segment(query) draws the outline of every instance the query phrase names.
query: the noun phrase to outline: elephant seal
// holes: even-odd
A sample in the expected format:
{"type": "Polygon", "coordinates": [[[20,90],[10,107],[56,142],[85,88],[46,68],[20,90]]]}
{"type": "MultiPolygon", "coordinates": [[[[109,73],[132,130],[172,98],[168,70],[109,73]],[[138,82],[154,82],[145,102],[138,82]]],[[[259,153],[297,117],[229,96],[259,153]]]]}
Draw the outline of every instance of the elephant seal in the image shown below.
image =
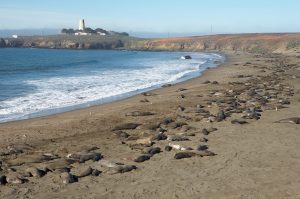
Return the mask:
{"type": "Polygon", "coordinates": [[[123,173],[132,171],[133,170],[137,169],[138,168],[134,165],[120,165],[116,167],[110,168],[106,171],[104,172],[107,174],[111,175],[119,173],[123,173]]]}
{"type": "Polygon", "coordinates": [[[135,117],[142,116],[150,116],[155,114],[151,112],[134,111],[133,112],[129,112],[124,115],[127,116],[131,116],[135,117]]]}
{"type": "Polygon", "coordinates": [[[0,176],[0,185],[5,185],[7,183],[6,176],[0,176]]]}
{"type": "Polygon", "coordinates": [[[23,184],[26,180],[25,176],[22,175],[22,174],[12,171],[11,171],[6,175],[6,179],[7,183],[12,184],[23,184]]]}
{"type": "Polygon", "coordinates": [[[61,178],[63,183],[66,184],[68,184],[73,183],[78,181],[77,177],[67,172],[65,172],[61,174],[60,177],[61,178]]]}
{"type": "Polygon", "coordinates": [[[179,159],[190,158],[194,156],[194,153],[190,152],[178,152],[180,153],[176,153],[174,157],[175,159],[179,159]]]}
{"type": "Polygon", "coordinates": [[[193,150],[194,151],[180,152],[175,154],[174,158],[177,159],[192,158],[190,157],[197,156],[201,157],[208,156],[215,156],[216,154],[210,151],[206,150],[199,151],[193,150]]]}
{"type": "Polygon", "coordinates": [[[82,151],[84,152],[80,152],[72,154],[68,154],[67,157],[67,158],[75,160],[81,162],[79,163],[83,163],[89,160],[97,161],[101,159],[102,157],[103,156],[99,153],[95,152],[90,152],[82,151]]]}
{"type": "Polygon", "coordinates": [[[300,118],[298,117],[293,117],[291,118],[284,119],[274,122],[277,123],[289,123],[296,124],[300,124],[300,118]]]}
{"type": "Polygon", "coordinates": [[[145,161],[150,160],[150,159],[152,155],[148,154],[143,154],[145,155],[141,155],[135,158],[134,161],[135,162],[136,162],[140,163],[145,161]]]}
{"type": "Polygon", "coordinates": [[[143,149],[143,153],[148,154],[152,156],[161,152],[161,148],[159,147],[150,147],[143,149]]]}
{"type": "Polygon", "coordinates": [[[189,138],[185,137],[187,136],[179,135],[170,135],[172,136],[168,136],[167,140],[170,141],[189,141],[189,138]]]}
{"type": "Polygon", "coordinates": [[[76,177],[80,178],[88,176],[92,174],[93,173],[93,169],[90,167],[88,167],[84,169],[79,173],[80,174],[76,177]]]}
{"type": "Polygon", "coordinates": [[[248,122],[244,120],[241,120],[235,119],[230,122],[233,124],[247,124],[248,122]]]}
{"type": "Polygon", "coordinates": [[[30,145],[26,144],[17,144],[15,145],[9,145],[7,148],[10,154],[14,154],[23,153],[27,151],[29,151],[33,149],[34,149],[34,147],[30,145]]]}
{"type": "Polygon", "coordinates": [[[31,173],[31,176],[36,177],[41,177],[46,174],[45,173],[45,172],[34,167],[30,167],[26,169],[26,173],[27,171],[30,175],[31,173]]]}
{"type": "Polygon", "coordinates": [[[140,124],[134,123],[124,123],[116,126],[112,129],[113,131],[120,130],[131,130],[136,129],[139,125],[140,127],[140,124]]]}

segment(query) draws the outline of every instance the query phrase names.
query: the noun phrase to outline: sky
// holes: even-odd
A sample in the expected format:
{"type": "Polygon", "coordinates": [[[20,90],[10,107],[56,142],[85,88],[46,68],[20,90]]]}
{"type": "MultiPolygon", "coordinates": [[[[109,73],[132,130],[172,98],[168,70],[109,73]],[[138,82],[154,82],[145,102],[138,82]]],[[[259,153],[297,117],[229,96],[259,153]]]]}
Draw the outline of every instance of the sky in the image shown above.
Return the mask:
{"type": "Polygon", "coordinates": [[[77,28],[79,19],[84,18],[88,27],[95,28],[99,27],[109,30],[132,32],[165,33],[212,33],[238,33],[281,32],[300,32],[300,0],[1,0],[0,9],[0,29],[37,29],[44,28],[46,29],[77,28]]]}

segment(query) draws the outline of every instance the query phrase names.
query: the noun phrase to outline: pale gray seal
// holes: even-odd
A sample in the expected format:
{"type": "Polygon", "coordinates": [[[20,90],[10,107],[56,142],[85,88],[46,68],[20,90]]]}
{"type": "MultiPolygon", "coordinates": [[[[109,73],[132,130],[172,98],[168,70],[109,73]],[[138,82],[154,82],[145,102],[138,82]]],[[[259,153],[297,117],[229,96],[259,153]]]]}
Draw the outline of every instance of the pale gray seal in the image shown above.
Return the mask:
{"type": "Polygon", "coordinates": [[[120,130],[129,130],[136,129],[139,125],[140,127],[140,124],[134,123],[122,123],[124,124],[120,124],[114,127],[113,130],[113,131],[120,130]]]}
{"type": "Polygon", "coordinates": [[[277,123],[289,123],[296,124],[300,124],[300,118],[298,117],[293,117],[291,118],[284,119],[274,122],[277,123]]]}

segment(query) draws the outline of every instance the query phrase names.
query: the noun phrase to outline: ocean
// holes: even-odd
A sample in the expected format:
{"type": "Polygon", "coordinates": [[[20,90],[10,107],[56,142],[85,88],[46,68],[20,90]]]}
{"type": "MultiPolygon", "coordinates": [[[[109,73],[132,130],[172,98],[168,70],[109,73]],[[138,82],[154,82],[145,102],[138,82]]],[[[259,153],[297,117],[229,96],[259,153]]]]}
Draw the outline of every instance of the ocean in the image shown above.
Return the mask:
{"type": "Polygon", "coordinates": [[[159,52],[124,51],[104,50],[74,50],[40,49],[4,48],[0,50],[0,122],[4,122],[31,118],[53,114],[110,102],[116,100],[124,98],[153,89],[158,88],[164,84],[181,82],[198,76],[208,67],[215,67],[217,62],[223,62],[225,58],[221,55],[213,53],[159,52]],[[193,59],[180,59],[185,55],[190,55],[193,59]]]}

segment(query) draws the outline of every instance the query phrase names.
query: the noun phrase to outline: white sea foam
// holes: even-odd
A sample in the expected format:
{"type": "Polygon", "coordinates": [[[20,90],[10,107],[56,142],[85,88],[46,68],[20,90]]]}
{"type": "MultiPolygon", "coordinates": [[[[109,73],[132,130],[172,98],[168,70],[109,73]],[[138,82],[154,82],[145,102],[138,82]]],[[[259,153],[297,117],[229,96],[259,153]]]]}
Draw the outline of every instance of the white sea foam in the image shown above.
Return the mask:
{"type": "Polygon", "coordinates": [[[218,60],[222,57],[216,54],[206,55],[208,54],[199,54],[192,56],[196,59],[188,60],[173,60],[163,61],[165,60],[144,63],[144,68],[130,70],[126,69],[113,70],[95,71],[92,75],[88,75],[65,77],[54,77],[46,79],[29,80],[23,83],[30,85],[32,85],[37,88],[34,93],[31,93],[27,95],[10,99],[0,102],[0,122],[28,117],[28,115],[44,111],[84,104],[88,106],[90,102],[99,101],[112,97],[124,94],[154,87],[160,85],[180,80],[186,75],[191,73],[205,70],[204,63],[214,60],[218,60]]]}

